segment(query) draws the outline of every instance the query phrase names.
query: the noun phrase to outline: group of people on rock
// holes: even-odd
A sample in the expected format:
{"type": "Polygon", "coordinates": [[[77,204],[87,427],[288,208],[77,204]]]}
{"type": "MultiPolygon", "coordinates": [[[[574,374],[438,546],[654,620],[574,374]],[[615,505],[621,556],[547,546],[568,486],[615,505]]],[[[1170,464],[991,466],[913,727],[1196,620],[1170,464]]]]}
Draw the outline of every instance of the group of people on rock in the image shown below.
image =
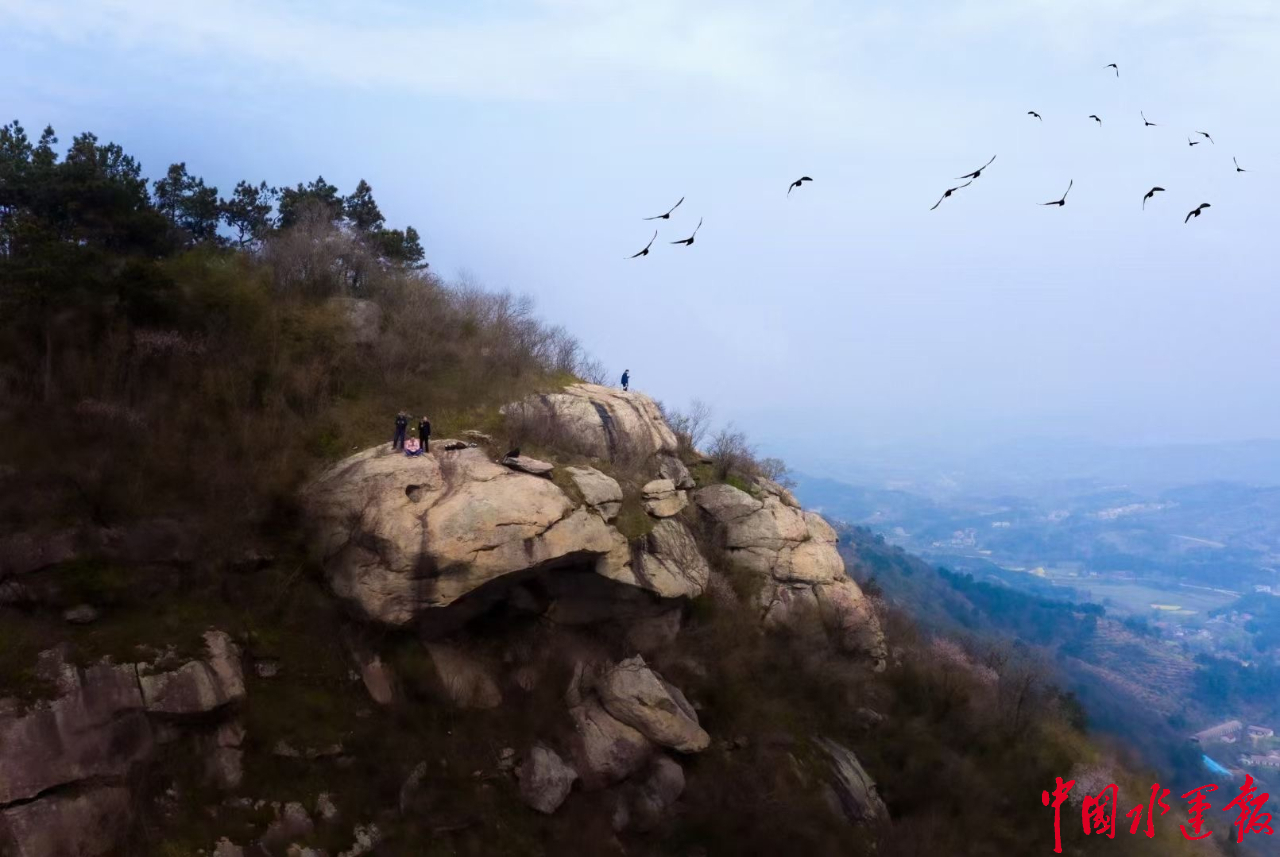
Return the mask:
{"type": "MultiPolygon", "coordinates": [[[[409,456],[415,456],[429,452],[429,446],[431,431],[431,424],[427,416],[422,416],[418,422],[417,429],[417,437],[408,436],[411,418],[406,411],[401,410],[395,417],[395,428],[392,444],[392,451],[402,451],[409,456]]],[[[630,374],[627,369],[621,377],[621,387],[624,392],[629,390],[630,374]]]]}
{"type": "Polygon", "coordinates": [[[392,451],[403,450],[407,456],[416,456],[428,452],[431,432],[431,424],[427,416],[422,416],[418,422],[417,431],[418,437],[407,437],[411,419],[407,412],[402,410],[396,415],[392,447],[392,451]]]}

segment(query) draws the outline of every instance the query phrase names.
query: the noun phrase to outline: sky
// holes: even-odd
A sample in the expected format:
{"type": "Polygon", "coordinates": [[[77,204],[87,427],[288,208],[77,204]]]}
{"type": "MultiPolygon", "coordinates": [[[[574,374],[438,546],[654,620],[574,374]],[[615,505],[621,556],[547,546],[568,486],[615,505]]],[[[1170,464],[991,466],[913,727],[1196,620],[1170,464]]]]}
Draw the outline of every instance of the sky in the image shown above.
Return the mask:
{"type": "Polygon", "coordinates": [[[121,144],[155,177],[176,160],[227,192],[239,178],[288,185],[322,175],[348,193],[364,177],[392,226],[415,225],[437,274],[534,296],[545,319],[569,327],[614,375],[629,367],[635,387],[677,408],[701,398],[768,452],[814,472],[873,448],[963,448],[1044,436],[1123,444],[1280,438],[1280,217],[1280,5],[1270,0],[954,0],[939,2],[488,0],[463,4],[284,2],[178,4],[156,0],[0,0],[0,111],[35,131],[51,123],[65,142],[84,129],[121,144]],[[685,197],[646,258],[628,260],[653,234],[643,217],[664,211],[685,197]],[[997,160],[972,184],[930,212],[941,192],[997,154],[997,160]],[[671,246],[703,218],[694,246],[671,246]],[[1059,196],[1075,181],[1065,208],[1038,206],[1059,196]],[[1203,129],[1215,140],[1190,148],[1187,136],[1203,129]],[[1141,209],[1142,195],[1155,184],[1168,189],[1141,209]],[[1203,201],[1213,206],[1190,224],[1183,217],[1203,201]],[[815,180],[786,195],[800,174],[815,180]]]}

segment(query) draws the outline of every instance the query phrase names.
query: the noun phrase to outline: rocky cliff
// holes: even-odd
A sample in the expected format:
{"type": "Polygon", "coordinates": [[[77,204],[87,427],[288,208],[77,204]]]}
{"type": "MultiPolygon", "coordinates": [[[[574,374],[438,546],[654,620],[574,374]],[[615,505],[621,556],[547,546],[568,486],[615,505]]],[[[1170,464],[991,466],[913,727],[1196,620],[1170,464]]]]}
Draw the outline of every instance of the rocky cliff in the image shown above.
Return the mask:
{"type": "MultiPolygon", "coordinates": [[[[702,724],[698,704],[647,659],[656,657],[696,676],[697,665],[679,655],[682,626],[697,602],[743,594],[746,611],[761,629],[792,633],[851,662],[883,670],[887,652],[876,614],[843,567],[831,528],[778,485],[760,477],[742,488],[692,476],[701,457],[681,451],[658,406],[645,395],[580,384],[510,405],[503,411],[534,438],[537,453],[504,458],[486,434],[434,441],[428,454],[410,458],[383,445],[358,452],[326,468],[303,489],[305,540],[331,597],[343,604],[353,624],[342,638],[355,676],[373,707],[397,711],[412,680],[382,640],[423,653],[438,698],[457,709],[519,720],[531,692],[557,701],[525,746],[504,750],[500,766],[532,812],[555,815],[578,791],[604,794],[611,829],[643,831],[660,823],[684,791],[686,759],[733,740],[702,724]]],[[[57,690],[45,700],[0,705],[0,850],[23,857],[108,854],[119,848],[132,824],[138,779],[162,746],[181,741],[199,760],[203,781],[235,800],[242,784],[242,745],[271,739],[247,734],[240,712],[247,704],[241,649],[227,633],[213,628],[204,633],[204,654],[184,661],[162,651],[147,663],[69,663],[56,648],[40,655],[39,672],[57,690]]],[[[41,571],[108,545],[107,537],[70,533],[56,538],[10,538],[0,555],[9,592],[36,587],[41,571]]],[[[217,842],[216,854],[271,853],[312,836],[322,810],[275,803],[257,833],[217,842]]],[[[869,779],[850,752],[831,743],[830,795],[856,823],[883,823],[886,815],[869,779]]],[[[270,748],[277,759],[320,759],[345,752],[276,741],[270,748]]],[[[400,792],[403,814],[431,776],[422,766],[409,774],[400,792]]],[[[374,846],[381,833],[358,825],[347,835],[349,855],[374,846]]],[[[252,666],[258,680],[270,680],[281,667],[261,658],[252,666]]],[[[172,559],[180,547],[164,541],[161,553],[172,559]]]]}

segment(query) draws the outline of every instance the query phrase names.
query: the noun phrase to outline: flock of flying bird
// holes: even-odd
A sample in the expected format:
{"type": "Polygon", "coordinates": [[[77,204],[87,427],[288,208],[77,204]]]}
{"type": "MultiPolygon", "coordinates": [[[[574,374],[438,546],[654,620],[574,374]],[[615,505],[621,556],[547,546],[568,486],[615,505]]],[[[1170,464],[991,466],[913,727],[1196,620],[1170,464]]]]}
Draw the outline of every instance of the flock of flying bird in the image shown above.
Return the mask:
{"type": "MultiPolygon", "coordinates": [[[[944,201],[960,190],[970,186],[997,159],[994,155],[987,163],[972,172],[956,178],[967,181],[963,184],[946,189],[929,211],[937,209],[944,201]]],[[[682,197],[674,206],[663,214],[642,218],[646,221],[670,220],[672,213],[685,201],[682,197]]],[[[1038,205],[1064,207],[1074,183],[1072,178],[1062,198],[1038,205]]],[[[690,237],[668,243],[675,245],[691,246],[703,222],[701,218],[690,237]]],[[[645,247],[628,258],[633,259],[649,254],[658,234],[657,229],[645,247]]],[[[787,190],[787,197],[794,190],[814,180],[806,175],[790,183],[787,190]]],[[[1159,192],[1164,192],[1165,188],[1155,185],[1142,197],[1142,209],[1159,192]]],[[[1203,202],[1185,216],[1184,224],[1194,217],[1199,217],[1204,210],[1212,206],[1203,202]]],[[[1158,127],[1157,123],[1147,120],[1144,111],[1139,112],[1145,127],[1158,127]]],[[[1207,131],[1198,131],[1194,133],[1214,144],[1213,138],[1207,131]]],[[[1109,63],[1104,68],[1114,69],[1117,79],[1120,75],[1118,63],[1109,63]]],[[[1042,122],[1044,118],[1037,111],[1031,110],[1026,114],[1042,122]]],[[[1247,172],[1233,156],[1233,164],[1237,173],[1247,172]]],[[[1102,120],[1097,114],[1090,114],[1088,118],[1102,125],[1102,120]]],[[[1193,147],[1204,141],[1193,140],[1189,135],[1188,144],[1193,147]]]]}
{"type": "MultiPolygon", "coordinates": [[[[956,192],[972,184],[995,159],[994,155],[991,160],[974,172],[958,177],[957,180],[968,179],[964,184],[947,189],[930,210],[936,209],[956,192]]],[[[1038,204],[1042,206],[1065,207],[1067,197],[1074,183],[1072,178],[1065,192],[1060,199],[1038,204]]],[[[1194,217],[1199,217],[1204,210],[1212,206],[1208,203],[1202,203],[1186,215],[1184,224],[1194,217]]],[[[1154,186],[1142,197],[1142,206],[1144,210],[1147,201],[1153,198],[1156,193],[1165,191],[1164,187],[1154,186]]],[[[1146,118],[1144,111],[1139,112],[1145,127],[1158,127],[1157,123],[1153,123],[1146,118]]],[[[1027,115],[1043,122],[1043,118],[1039,112],[1027,110],[1027,115]]],[[[1213,144],[1213,139],[1209,133],[1197,130],[1196,134],[1201,136],[1213,144]]],[[[1120,75],[1117,63],[1111,63],[1103,67],[1113,69],[1118,79],[1120,75]]],[[[1236,173],[1248,172],[1239,166],[1237,159],[1232,158],[1236,173]]],[[[1097,114],[1091,114],[1087,117],[1102,125],[1102,120],[1097,114]]],[[[1189,147],[1198,145],[1204,141],[1193,140],[1189,135],[1188,140],[1189,147]]]]}

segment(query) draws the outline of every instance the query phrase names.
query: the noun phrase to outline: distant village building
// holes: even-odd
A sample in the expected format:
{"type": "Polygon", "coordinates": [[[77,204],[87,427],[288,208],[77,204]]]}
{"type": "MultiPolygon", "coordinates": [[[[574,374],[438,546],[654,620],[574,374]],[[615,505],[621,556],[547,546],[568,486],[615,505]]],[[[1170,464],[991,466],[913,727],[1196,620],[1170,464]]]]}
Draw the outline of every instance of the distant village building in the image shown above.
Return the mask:
{"type": "Polygon", "coordinates": [[[1275,733],[1273,729],[1263,726],[1250,725],[1247,729],[1247,734],[1250,739],[1257,740],[1268,739],[1274,737],[1275,733]]]}
{"type": "Polygon", "coordinates": [[[1196,733],[1192,736],[1192,740],[1202,744],[1218,742],[1232,743],[1237,740],[1244,727],[1240,720],[1229,720],[1196,733]]]}
{"type": "Polygon", "coordinates": [[[1280,768],[1280,754],[1272,754],[1263,755],[1241,755],[1240,762],[1244,765],[1250,767],[1257,767],[1280,768]]]}

